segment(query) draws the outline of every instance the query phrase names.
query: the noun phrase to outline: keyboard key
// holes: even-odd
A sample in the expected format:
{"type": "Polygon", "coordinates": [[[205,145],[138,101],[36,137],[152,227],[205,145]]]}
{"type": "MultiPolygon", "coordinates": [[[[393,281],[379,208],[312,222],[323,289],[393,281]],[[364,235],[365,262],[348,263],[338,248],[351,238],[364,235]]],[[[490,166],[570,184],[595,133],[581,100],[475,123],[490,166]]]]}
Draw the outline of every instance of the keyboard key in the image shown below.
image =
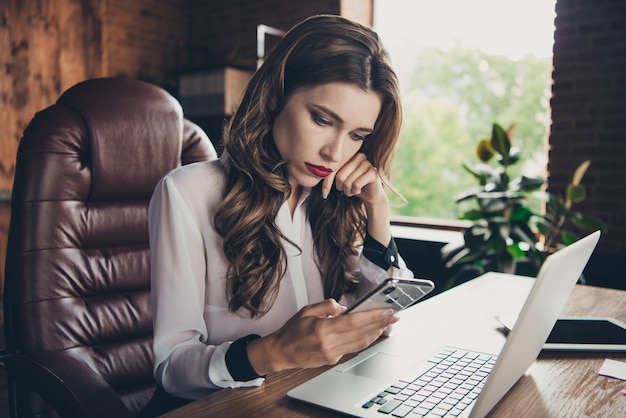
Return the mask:
{"type": "Polygon", "coordinates": [[[405,417],[414,409],[406,405],[401,405],[394,410],[393,409],[392,415],[396,417],[401,417],[401,418],[405,417]]]}
{"type": "Polygon", "coordinates": [[[390,386],[389,388],[385,389],[385,391],[391,394],[397,394],[401,392],[402,388],[401,388],[394,386],[390,386]]]}
{"type": "Polygon", "coordinates": [[[422,408],[428,409],[430,410],[436,407],[437,405],[438,404],[430,400],[429,400],[421,403],[420,406],[422,408]]]}
{"type": "Polygon", "coordinates": [[[424,408],[420,406],[418,406],[412,411],[412,415],[419,416],[424,416],[430,413],[431,410],[427,408],[424,408]]]}
{"type": "Polygon", "coordinates": [[[404,405],[411,407],[409,408],[413,408],[416,406],[421,402],[414,398],[413,398],[406,400],[404,403],[404,405]]]}
{"type": "Polygon", "coordinates": [[[454,408],[448,412],[450,416],[455,416],[455,417],[459,415],[463,412],[463,409],[455,408],[454,408]]]}
{"type": "Polygon", "coordinates": [[[382,413],[389,414],[395,409],[403,403],[399,400],[393,399],[388,402],[378,409],[378,411],[382,413]]]}
{"type": "Polygon", "coordinates": [[[444,416],[447,414],[448,410],[441,408],[436,408],[431,411],[431,415],[443,417],[444,416]]]}
{"type": "Polygon", "coordinates": [[[420,403],[427,399],[427,396],[419,395],[421,394],[415,394],[411,399],[418,403],[420,403]]]}

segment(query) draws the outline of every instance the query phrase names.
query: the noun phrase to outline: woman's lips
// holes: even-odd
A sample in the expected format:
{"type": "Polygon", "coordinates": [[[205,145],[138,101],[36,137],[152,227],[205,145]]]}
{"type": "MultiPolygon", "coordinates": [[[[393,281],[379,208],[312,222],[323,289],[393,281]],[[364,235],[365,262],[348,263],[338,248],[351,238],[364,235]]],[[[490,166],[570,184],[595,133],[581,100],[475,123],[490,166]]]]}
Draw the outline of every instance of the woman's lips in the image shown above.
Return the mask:
{"type": "Polygon", "coordinates": [[[314,165],[309,163],[305,163],[306,167],[310,172],[316,176],[323,178],[327,177],[332,171],[332,169],[322,166],[314,165]]]}

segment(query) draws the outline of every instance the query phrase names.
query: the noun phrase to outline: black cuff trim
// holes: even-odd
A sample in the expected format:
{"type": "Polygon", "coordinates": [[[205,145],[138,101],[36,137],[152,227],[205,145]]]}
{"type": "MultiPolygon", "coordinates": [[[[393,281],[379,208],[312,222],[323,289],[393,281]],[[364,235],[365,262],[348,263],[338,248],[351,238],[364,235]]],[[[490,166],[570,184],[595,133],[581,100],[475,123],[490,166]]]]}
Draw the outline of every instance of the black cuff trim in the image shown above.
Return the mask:
{"type": "Polygon", "coordinates": [[[367,259],[383,269],[386,270],[391,266],[399,268],[399,256],[397,247],[394,238],[392,237],[388,246],[386,247],[368,234],[365,235],[363,253],[367,259]]]}
{"type": "Polygon", "coordinates": [[[247,344],[252,341],[261,337],[255,334],[250,334],[233,342],[228,349],[225,356],[225,361],[229,372],[235,381],[247,381],[265,377],[258,375],[250,363],[247,353],[247,344]]]}

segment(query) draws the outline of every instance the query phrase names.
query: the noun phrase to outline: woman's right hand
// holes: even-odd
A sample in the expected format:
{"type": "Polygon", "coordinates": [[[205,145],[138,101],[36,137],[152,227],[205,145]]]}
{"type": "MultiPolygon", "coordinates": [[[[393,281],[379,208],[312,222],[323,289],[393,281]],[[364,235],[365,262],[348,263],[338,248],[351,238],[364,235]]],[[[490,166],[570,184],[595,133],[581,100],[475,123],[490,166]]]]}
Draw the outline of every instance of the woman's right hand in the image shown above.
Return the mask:
{"type": "Polygon", "coordinates": [[[269,373],[292,368],[310,368],[326,365],[336,364],[344,355],[360,351],[367,347],[380,337],[386,327],[400,320],[391,309],[378,309],[341,315],[345,308],[331,298],[322,302],[304,307],[278,330],[270,335],[253,341],[248,344],[247,350],[250,363],[259,375],[264,375],[269,373]]]}

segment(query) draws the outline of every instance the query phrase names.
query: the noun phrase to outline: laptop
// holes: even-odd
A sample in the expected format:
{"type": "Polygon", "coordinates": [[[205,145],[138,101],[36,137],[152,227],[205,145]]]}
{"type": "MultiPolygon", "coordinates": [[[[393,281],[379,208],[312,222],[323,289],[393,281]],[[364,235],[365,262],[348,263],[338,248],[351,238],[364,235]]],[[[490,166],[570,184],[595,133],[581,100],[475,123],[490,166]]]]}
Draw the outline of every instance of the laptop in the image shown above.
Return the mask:
{"type": "MultiPolygon", "coordinates": [[[[463,346],[463,340],[470,340],[468,332],[483,333],[486,337],[479,340],[504,338],[497,330],[497,323],[487,321],[500,312],[489,312],[470,325],[463,322],[468,320],[462,315],[446,319],[450,323],[461,323],[451,332],[421,326],[421,316],[409,324],[410,344],[393,335],[370,347],[351,359],[330,369],[294,388],[287,393],[290,398],[354,416],[369,417],[398,417],[441,416],[481,418],[485,416],[513,386],[536,359],[600,238],[600,230],[548,256],[535,279],[507,275],[497,290],[501,292],[515,292],[516,283],[521,282],[530,290],[517,319],[498,355],[463,346]],[[436,340],[437,347],[430,347],[430,340],[436,340]],[[421,346],[429,347],[429,352],[425,352],[421,346]],[[526,280],[534,281],[531,288],[526,280]]],[[[489,295],[468,295],[457,292],[455,296],[471,310],[471,298],[475,297],[477,303],[493,304],[487,311],[506,308],[506,301],[489,295]]],[[[437,299],[453,293],[454,289],[422,302],[409,309],[420,313],[446,315],[437,311],[437,299]]]]}

